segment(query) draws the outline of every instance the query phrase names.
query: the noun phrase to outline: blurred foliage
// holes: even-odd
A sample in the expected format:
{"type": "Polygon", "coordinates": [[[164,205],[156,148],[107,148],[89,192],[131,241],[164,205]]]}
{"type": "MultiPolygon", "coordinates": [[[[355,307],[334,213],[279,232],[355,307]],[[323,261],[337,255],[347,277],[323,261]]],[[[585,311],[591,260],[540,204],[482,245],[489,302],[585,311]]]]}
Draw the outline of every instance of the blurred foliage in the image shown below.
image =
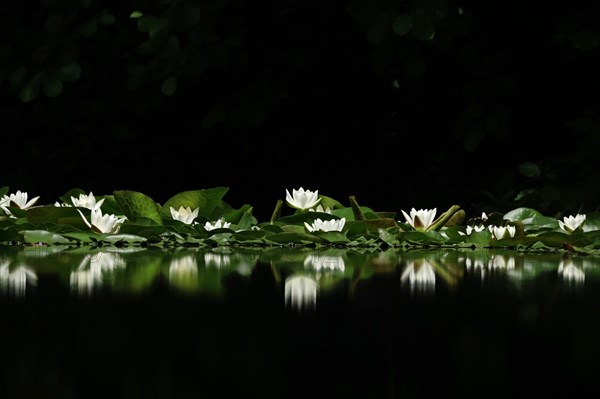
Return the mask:
{"type": "MultiPolygon", "coordinates": [[[[515,158],[505,160],[488,193],[495,206],[534,206],[544,211],[593,207],[600,201],[599,190],[586,183],[598,175],[593,147],[598,144],[598,99],[578,97],[564,106],[566,115],[547,115],[545,121],[530,121],[538,115],[524,117],[522,88],[528,86],[530,77],[543,72],[533,69],[560,64],[569,75],[563,86],[576,84],[596,92],[597,50],[600,43],[600,10],[596,3],[575,2],[556,6],[493,4],[469,1],[429,0],[268,1],[259,3],[240,0],[163,0],[116,2],[93,0],[33,0],[29,2],[7,1],[0,5],[2,32],[0,39],[0,85],[4,93],[0,114],[4,133],[16,137],[25,129],[41,129],[53,134],[63,130],[61,140],[94,129],[123,147],[147,133],[135,131],[150,113],[162,113],[174,119],[182,116],[174,110],[184,108],[197,119],[200,130],[258,128],[277,117],[277,108],[294,100],[308,83],[312,84],[302,95],[315,99],[316,106],[330,100],[339,101],[349,89],[340,85],[375,88],[377,105],[391,116],[385,121],[372,123],[399,148],[420,130],[406,128],[411,113],[427,119],[429,109],[439,115],[441,132],[433,135],[453,140],[464,153],[514,150],[515,158]],[[530,150],[526,158],[524,148],[552,146],[556,134],[565,156],[530,150]],[[534,66],[526,66],[523,55],[541,53],[540,62],[534,66]],[[551,125],[556,131],[531,133],[551,125]],[[336,92],[338,97],[322,95],[324,91],[336,92]],[[359,60],[369,60],[368,69],[359,60]]],[[[530,109],[543,105],[544,91],[552,91],[559,76],[550,76],[530,109]]],[[[451,158],[446,147],[426,155],[439,166],[451,158]]],[[[25,153],[34,159],[42,149],[32,145],[25,153]]],[[[332,114],[331,118],[347,117],[349,126],[354,122],[346,111],[332,114]]],[[[85,146],[82,138],[73,148],[85,146]]],[[[199,146],[203,140],[199,135],[194,143],[199,146]]],[[[144,155],[131,150],[130,157],[144,155]]]]}

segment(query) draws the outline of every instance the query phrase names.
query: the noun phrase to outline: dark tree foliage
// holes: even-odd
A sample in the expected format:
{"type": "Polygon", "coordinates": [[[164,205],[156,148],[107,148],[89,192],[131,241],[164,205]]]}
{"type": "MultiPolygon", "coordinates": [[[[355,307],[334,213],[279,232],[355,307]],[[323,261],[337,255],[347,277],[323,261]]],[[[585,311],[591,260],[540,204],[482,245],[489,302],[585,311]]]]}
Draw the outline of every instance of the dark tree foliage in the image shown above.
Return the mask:
{"type": "Polygon", "coordinates": [[[353,194],[366,205],[393,210],[412,207],[436,207],[443,209],[456,202],[473,211],[510,209],[525,205],[549,213],[597,210],[599,201],[597,152],[600,135],[598,90],[600,10],[594,2],[565,2],[555,5],[539,2],[424,0],[269,1],[215,0],[106,1],[94,0],[2,1],[0,48],[1,121],[4,160],[0,184],[44,194],[49,202],[74,186],[104,194],[116,189],[138,189],[160,201],[181,190],[226,186],[242,201],[266,207],[264,216],[287,189],[302,186],[342,200],[353,194]]]}

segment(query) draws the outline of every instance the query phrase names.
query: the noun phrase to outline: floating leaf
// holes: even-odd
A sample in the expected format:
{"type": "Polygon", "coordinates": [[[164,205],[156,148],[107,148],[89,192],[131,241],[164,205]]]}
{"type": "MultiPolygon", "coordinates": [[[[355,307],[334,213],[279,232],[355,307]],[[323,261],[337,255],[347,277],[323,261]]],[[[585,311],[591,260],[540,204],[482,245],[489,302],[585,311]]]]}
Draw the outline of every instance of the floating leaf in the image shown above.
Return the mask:
{"type": "Polygon", "coordinates": [[[162,225],[162,218],[159,212],[159,207],[154,200],[142,193],[134,191],[122,190],[117,190],[113,192],[114,198],[129,220],[135,222],[139,219],[149,219],[159,225],[162,225]]]}

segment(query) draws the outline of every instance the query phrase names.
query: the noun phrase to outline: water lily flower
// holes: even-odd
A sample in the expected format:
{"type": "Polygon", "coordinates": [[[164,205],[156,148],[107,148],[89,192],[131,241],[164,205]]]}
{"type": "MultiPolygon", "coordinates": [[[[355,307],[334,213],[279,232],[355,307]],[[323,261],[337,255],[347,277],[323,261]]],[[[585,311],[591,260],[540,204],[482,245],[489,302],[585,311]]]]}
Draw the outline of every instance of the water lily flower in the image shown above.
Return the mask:
{"type": "Polygon", "coordinates": [[[113,214],[102,214],[101,208],[92,208],[91,211],[91,219],[90,223],[79,209],[76,210],[79,212],[85,223],[92,231],[99,233],[107,233],[116,234],[119,230],[123,222],[124,222],[128,219],[125,216],[119,217],[113,214]]]}
{"type": "Polygon", "coordinates": [[[562,221],[560,219],[558,222],[561,229],[570,234],[582,226],[586,219],[586,214],[578,214],[574,216],[572,215],[564,217],[562,221]]]}
{"type": "Polygon", "coordinates": [[[8,215],[13,215],[8,209],[8,207],[14,207],[19,208],[24,210],[29,208],[37,202],[40,197],[39,196],[35,197],[28,201],[28,193],[18,190],[17,192],[9,195],[4,195],[0,200],[0,208],[8,215]]]}
{"type": "Polygon", "coordinates": [[[332,213],[332,211],[329,207],[323,208],[321,204],[318,204],[316,208],[310,208],[309,211],[312,212],[318,212],[330,214],[332,213]]]}
{"type": "Polygon", "coordinates": [[[488,219],[488,217],[486,213],[484,212],[482,212],[481,218],[483,221],[487,221],[488,219]]]}
{"type": "Polygon", "coordinates": [[[310,226],[307,222],[304,222],[306,228],[309,232],[324,231],[326,232],[331,231],[341,231],[345,224],[346,218],[327,220],[324,221],[317,217],[310,226]]]}
{"type": "Polygon", "coordinates": [[[186,224],[192,224],[195,218],[198,216],[199,208],[195,208],[192,212],[191,207],[180,206],[178,211],[172,207],[170,207],[170,211],[171,215],[174,220],[178,220],[186,224]]]}
{"type": "Polygon", "coordinates": [[[229,228],[231,224],[230,222],[225,222],[223,217],[212,223],[207,221],[204,226],[205,230],[209,231],[212,230],[222,228],[229,228]]]}
{"type": "Polygon", "coordinates": [[[301,210],[306,210],[314,207],[319,203],[321,199],[318,195],[318,190],[313,191],[309,190],[304,190],[301,186],[298,190],[294,189],[292,191],[292,196],[286,188],[286,201],[288,205],[294,208],[301,210]]]}
{"type": "Polygon", "coordinates": [[[91,210],[93,209],[100,208],[103,203],[105,199],[103,198],[97,202],[95,197],[91,191],[88,195],[80,194],[78,198],[71,196],[71,201],[75,207],[81,207],[86,208],[91,210]]]}
{"type": "Polygon", "coordinates": [[[58,201],[57,200],[54,204],[55,207],[72,207],[72,205],[67,203],[63,203],[58,201]]]}
{"type": "Polygon", "coordinates": [[[480,232],[485,230],[485,226],[482,225],[478,226],[470,226],[470,225],[466,227],[466,233],[461,231],[457,232],[461,235],[470,235],[474,232],[480,232]]]}
{"type": "Polygon", "coordinates": [[[419,230],[426,230],[430,226],[431,226],[435,218],[437,212],[437,208],[429,209],[423,209],[417,210],[413,207],[408,215],[403,209],[402,211],[407,223],[412,227],[419,230]]]}
{"type": "Polygon", "coordinates": [[[516,232],[516,227],[511,225],[505,226],[499,226],[491,225],[487,227],[492,234],[492,237],[497,240],[503,239],[506,238],[512,238],[515,236],[516,232]]]}
{"type": "Polygon", "coordinates": [[[286,305],[291,305],[291,307],[298,310],[302,310],[304,308],[314,308],[316,305],[318,286],[317,281],[310,277],[300,275],[296,276],[292,276],[287,278],[285,282],[284,292],[286,305]]]}

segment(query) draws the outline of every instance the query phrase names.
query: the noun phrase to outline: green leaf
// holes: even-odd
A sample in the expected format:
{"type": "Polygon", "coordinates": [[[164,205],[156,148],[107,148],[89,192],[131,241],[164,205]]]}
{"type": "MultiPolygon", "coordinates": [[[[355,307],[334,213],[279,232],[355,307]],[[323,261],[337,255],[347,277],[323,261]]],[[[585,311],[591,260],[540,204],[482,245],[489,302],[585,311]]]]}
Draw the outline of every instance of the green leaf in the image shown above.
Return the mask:
{"type": "Polygon", "coordinates": [[[408,14],[400,14],[394,21],[392,25],[393,32],[398,35],[402,36],[407,34],[413,27],[413,19],[412,15],[408,14]]]}
{"type": "Polygon", "coordinates": [[[592,212],[586,214],[586,219],[583,225],[583,231],[586,232],[600,230],[600,212],[592,212]]]}
{"type": "Polygon", "coordinates": [[[82,69],[80,65],[76,62],[75,62],[62,66],[57,72],[57,78],[63,81],[69,81],[69,82],[77,80],[80,78],[82,69]]]}
{"type": "Polygon", "coordinates": [[[159,225],[162,225],[162,218],[159,211],[159,206],[154,200],[142,193],[134,191],[124,190],[117,190],[113,192],[114,198],[129,220],[137,223],[139,219],[149,219],[159,225]]]}
{"type": "Polygon", "coordinates": [[[31,224],[38,225],[49,223],[74,226],[74,227],[87,230],[88,228],[78,211],[76,207],[58,207],[51,205],[47,205],[48,206],[33,207],[26,210],[27,219],[31,224]]]}
{"type": "Polygon", "coordinates": [[[57,79],[53,79],[53,80],[45,82],[44,87],[44,92],[46,96],[52,98],[57,97],[61,93],[63,89],[63,85],[62,81],[57,79]]]}
{"type": "Polygon", "coordinates": [[[43,230],[26,230],[21,232],[24,237],[24,241],[28,243],[34,243],[41,242],[49,244],[68,244],[71,242],[61,235],[47,231],[43,230]]]}
{"type": "Polygon", "coordinates": [[[515,222],[518,221],[524,224],[525,230],[546,228],[549,229],[554,229],[558,227],[558,221],[554,218],[544,216],[536,210],[531,208],[521,207],[508,212],[504,215],[504,219],[515,222]]]}
{"type": "Polygon", "coordinates": [[[192,210],[199,207],[198,216],[209,219],[214,216],[213,211],[222,204],[222,199],[229,189],[228,187],[214,187],[216,188],[207,189],[193,190],[181,192],[168,199],[161,208],[161,215],[166,218],[171,218],[170,207],[172,207],[177,210],[182,206],[191,208],[192,210]]]}
{"type": "Polygon", "coordinates": [[[536,163],[532,162],[524,162],[519,165],[519,172],[526,177],[535,178],[539,177],[541,175],[541,171],[539,167],[536,163]]]}
{"type": "Polygon", "coordinates": [[[140,11],[136,11],[138,10],[134,11],[130,14],[130,18],[133,19],[138,19],[145,15],[140,11]]]}
{"type": "Polygon", "coordinates": [[[171,76],[164,80],[161,86],[161,92],[166,96],[170,96],[174,94],[177,88],[178,82],[178,77],[174,76],[171,76]]]}

